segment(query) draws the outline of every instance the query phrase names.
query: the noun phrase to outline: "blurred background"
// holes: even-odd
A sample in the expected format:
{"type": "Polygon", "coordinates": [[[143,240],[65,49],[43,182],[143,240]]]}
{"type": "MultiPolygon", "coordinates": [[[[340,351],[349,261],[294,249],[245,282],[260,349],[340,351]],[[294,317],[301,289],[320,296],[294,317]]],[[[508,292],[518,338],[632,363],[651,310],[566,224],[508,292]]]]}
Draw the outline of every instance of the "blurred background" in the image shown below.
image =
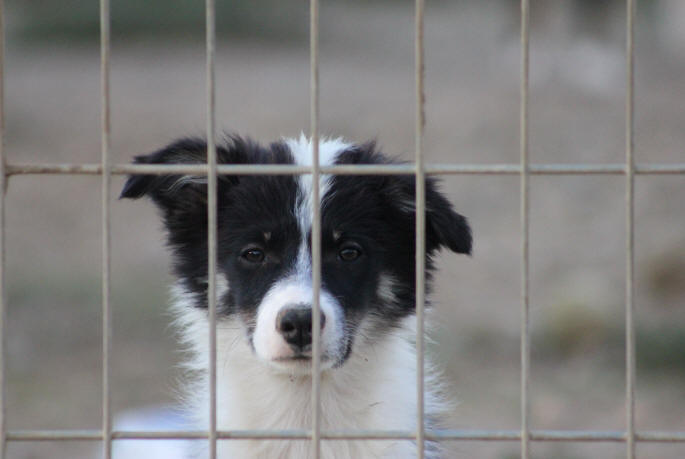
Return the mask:
{"type": "MultiPolygon", "coordinates": [[[[536,176],[531,178],[532,428],[624,430],[625,177],[619,176],[536,176]]],[[[101,416],[100,179],[86,176],[13,176],[7,194],[8,380],[9,429],[99,429],[101,416]]],[[[519,298],[520,260],[519,179],[515,176],[450,176],[442,186],[460,212],[469,217],[476,237],[473,258],[442,254],[435,289],[433,357],[444,370],[451,394],[460,401],[450,427],[469,429],[517,429],[519,425],[519,298]]],[[[530,156],[534,163],[619,163],[624,161],[625,91],[624,0],[547,0],[531,4],[530,156]]],[[[9,162],[94,163],[100,160],[98,6],[94,0],[6,0],[6,149],[9,162]]],[[[426,10],[427,112],[426,147],[429,162],[516,163],[519,158],[519,8],[517,0],[432,1],[426,10]]],[[[205,132],[204,6],[200,0],[112,0],[112,149],[114,162],[122,163],[180,136],[205,132]]],[[[327,1],[321,4],[321,132],[358,141],[376,139],[386,152],[411,160],[414,146],[413,5],[409,0],[327,1]]],[[[148,202],[112,202],[112,289],[113,327],[112,402],[119,428],[152,422],[160,428],[173,424],[179,355],[167,311],[169,262],[153,206],[148,202]]],[[[685,176],[637,176],[636,194],[637,429],[685,431],[685,176]]],[[[217,98],[218,124],[227,130],[267,141],[309,130],[308,2],[255,0],[249,2],[218,1],[217,98]]],[[[636,156],[639,163],[685,163],[685,3],[681,0],[642,0],[638,2],[636,44],[636,156]]],[[[97,443],[9,443],[9,458],[99,458],[97,443]]],[[[623,444],[533,443],[533,458],[624,458],[623,444]]],[[[519,458],[518,443],[450,442],[450,458],[519,458]]],[[[685,445],[638,444],[639,458],[685,458],[685,445]]],[[[125,180],[118,176],[112,179],[113,198],[125,180]]]]}

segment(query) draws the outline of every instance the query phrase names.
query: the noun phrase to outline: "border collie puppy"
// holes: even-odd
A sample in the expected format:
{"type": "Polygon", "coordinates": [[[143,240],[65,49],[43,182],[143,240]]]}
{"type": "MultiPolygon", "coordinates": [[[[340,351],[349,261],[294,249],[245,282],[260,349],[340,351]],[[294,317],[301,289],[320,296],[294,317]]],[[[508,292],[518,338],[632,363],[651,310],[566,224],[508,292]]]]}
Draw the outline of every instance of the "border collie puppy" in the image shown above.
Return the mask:
{"type": "MultiPolygon", "coordinates": [[[[322,229],[321,334],[321,425],[324,430],[386,429],[415,431],[416,427],[415,280],[415,184],[413,176],[337,176],[320,177],[322,229]]],[[[234,176],[224,175],[218,179],[217,429],[307,429],[311,427],[312,288],[311,233],[311,175],[234,176]]],[[[205,176],[161,175],[131,175],[123,188],[121,198],[150,197],[160,210],[173,256],[177,321],[190,356],[187,367],[194,376],[186,389],[188,405],[200,428],[208,427],[207,181],[205,176]]],[[[471,250],[471,233],[466,219],[455,211],[430,178],[426,180],[426,261],[428,282],[433,268],[432,258],[441,247],[468,255],[471,250]]],[[[238,137],[230,137],[216,147],[219,164],[287,164],[312,165],[312,144],[303,136],[263,146],[238,137]]],[[[413,441],[333,440],[321,442],[322,458],[416,458],[416,446],[413,441]]],[[[220,440],[218,450],[219,458],[310,458],[310,442],[302,440],[220,440]]],[[[353,145],[339,139],[320,141],[320,165],[394,163],[371,144],[353,145]]],[[[152,154],[135,157],[137,164],[200,164],[206,162],[206,141],[191,138],[179,140],[152,154]]],[[[447,408],[427,363],[425,405],[427,428],[439,428],[441,415],[447,408]]],[[[426,457],[440,458],[439,446],[427,442],[426,457]]]]}

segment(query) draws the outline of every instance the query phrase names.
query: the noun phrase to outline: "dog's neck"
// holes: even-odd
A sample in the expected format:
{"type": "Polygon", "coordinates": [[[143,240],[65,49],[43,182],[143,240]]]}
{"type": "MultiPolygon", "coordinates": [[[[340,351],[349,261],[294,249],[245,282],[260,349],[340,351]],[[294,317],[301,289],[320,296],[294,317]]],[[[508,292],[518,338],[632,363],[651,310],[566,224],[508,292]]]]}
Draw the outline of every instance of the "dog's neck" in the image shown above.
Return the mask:
{"type": "MultiPolygon", "coordinates": [[[[413,431],[416,427],[416,352],[408,337],[413,329],[409,319],[404,326],[377,338],[371,343],[361,335],[349,358],[341,367],[321,373],[320,396],[321,430],[396,430],[413,431]]],[[[217,322],[217,429],[222,430],[257,430],[310,429],[312,417],[311,375],[291,375],[275,369],[257,358],[248,343],[243,327],[236,320],[222,319],[217,322]]],[[[197,377],[186,389],[187,405],[199,428],[206,429],[209,423],[208,378],[208,323],[206,311],[188,308],[186,304],[177,304],[178,322],[190,354],[186,367],[197,377]]],[[[416,457],[415,445],[408,441],[323,441],[322,447],[323,458],[371,457],[416,457]]],[[[289,457],[308,458],[311,449],[307,441],[222,441],[219,447],[220,458],[231,457],[289,457]]],[[[434,419],[444,408],[432,391],[434,379],[429,370],[426,382],[425,410],[429,419],[434,419]]]]}

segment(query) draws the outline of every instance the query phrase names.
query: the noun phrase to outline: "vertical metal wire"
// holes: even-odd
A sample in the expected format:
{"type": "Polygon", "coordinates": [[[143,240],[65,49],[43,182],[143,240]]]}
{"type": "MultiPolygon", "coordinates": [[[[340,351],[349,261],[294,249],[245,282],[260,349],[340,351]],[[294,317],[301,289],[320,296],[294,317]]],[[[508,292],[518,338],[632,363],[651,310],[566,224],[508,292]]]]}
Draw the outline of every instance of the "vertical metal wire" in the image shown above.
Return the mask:
{"type": "Polygon", "coordinates": [[[312,250],[312,289],[313,293],[312,306],[312,327],[313,331],[312,352],[312,456],[316,459],[320,457],[321,430],[320,413],[320,335],[321,331],[320,322],[321,250],[321,224],[319,179],[320,173],[319,166],[319,136],[318,131],[319,115],[319,0],[310,0],[310,7],[310,131],[312,150],[312,230],[311,238],[312,250]]]}
{"type": "Polygon", "coordinates": [[[102,307],[102,328],[103,332],[102,343],[102,419],[103,455],[104,459],[110,459],[112,454],[112,436],[110,390],[110,360],[112,335],[110,297],[110,161],[110,46],[110,5],[109,0],[100,0],[100,14],[101,78],[101,123],[102,175],[102,307]]]}
{"type": "Polygon", "coordinates": [[[416,0],[415,7],[415,106],[415,168],[416,204],[416,258],[415,262],[417,335],[416,340],[417,364],[416,386],[417,406],[417,423],[416,442],[418,459],[423,459],[425,454],[424,393],[424,338],[425,278],[425,177],[423,151],[423,147],[425,120],[425,103],[424,80],[425,73],[424,54],[424,0],[416,0]]]}
{"type": "MultiPolygon", "coordinates": [[[[109,192],[112,169],[110,162],[110,0],[100,0],[101,88],[102,239],[102,287],[103,363],[102,432],[93,434],[102,439],[105,459],[111,459],[112,434],[110,393],[110,361],[112,334],[110,299],[110,205],[109,192]]],[[[417,457],[423,458],[425,447],[424,403],[425,221],[425,173],[423,146],[425,121],[424,60],[424,0],[415,0],[416,118],[415,132],[416,224],[417,404],[417,457]]],[[[626,293],[626,438],[628,459],[635,459],[635,377],[634,272],[634,178],[635,174],[634,147],[634,26],[637,0],[627,0],[626,65],[626,293]]],[[[527,459],[530,455],[530,424],[529,378],[530,368],[529,273],[529,183],[530,167],[528,158],[529,72],[529,0],[521,0],[521,96],[520,117],[521,243],[522,247],[521,296],[521,457],[527,459]]],[[[208,220],[208,286],[210,366],[209,370],[210,410],[209,436],[210,458],[216,458],[217,448],[216,391],[216,282],[217,260],[217,160],[215,134],[215,0],[206,0],[208,220]]],[[[312,434],[313,457],[320,457],[321,426],[320,421],[320,337],[321,227],[319,178],[320,174],[318,125],[319,121],[319,80],[318,65],[319,9],[318,0],[310,0],[311,123],[312,161],[312,247],[313,323],[312,434]]],[[[4,1],[0,0],[0,458],[6,458],[7,428],[5,386],[6,321],[5,260],[5,194],[7,183],[4,142],[4,1]]]]}
{"type": "Polygon", "coordinates": [[[0,459],[4,459],[6,452],[6,438],[7,426],[6,419],[5,376],[6,364],[5,360],[6,346],[6,335],[5,331],[6,313],[5,270],[5,198],[8,177],[5,170],[4,127],[5,122],[4,117],[4,37],[5,33],[4,26],[4,0],[0,0],[0,459]]]}
{"type": "Polygon", "coordinates": [[[216,124],[215,95],[215,55],[216,35],[215,0],[206,0],[206,49],[207,129],[208,201],[208,290],[207,294],[209,321],[209,407],[209,459],[215,459],[217,454],[217,426],[216,403],[217,394],[216,379],[216,284],[217,250],[217,165],[215,128],[216,124]]]}
{"type": "Polygon", "coordinates": [[[521,459],[528,459],[530,455],[530,402],[529,398],[530,350],[529,286],[529,160],[528,155],[529,143],[528,128],[529,104],[529,0],[521,0],[521,44],[520,119],[520,151],[521,173],[520,179],[521,245],[521,332],[520,354],[521,362],[521,459]]]}
{"type": "Polygon", "coordinates": [[[634,25],[636,5],[636,0],[627,0],[626,53],[626,170],[626,310],[626,414],[627,446],[627,459],[633,459],[635,455],[635,378],[636,373],[634,319],[634,175],[635,171],[634,150],[634,25]]]}

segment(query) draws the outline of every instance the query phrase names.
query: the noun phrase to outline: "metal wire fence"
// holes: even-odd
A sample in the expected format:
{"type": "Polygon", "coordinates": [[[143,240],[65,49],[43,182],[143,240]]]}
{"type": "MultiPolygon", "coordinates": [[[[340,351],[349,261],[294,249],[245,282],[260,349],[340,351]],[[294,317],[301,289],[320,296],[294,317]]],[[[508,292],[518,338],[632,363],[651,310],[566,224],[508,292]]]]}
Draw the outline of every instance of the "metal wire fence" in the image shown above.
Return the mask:
{"type": "Polygon", "coordinates": [[[625,164],[530,164],[528,158],[529,0],[521,0],[520,159],[519,164],[428,164],[424,162],[423,147],[425,121],[424,66],[424,0],[415,1],[415,162],[408,165],[356,165],[320,166],[318,156],[319,94],[319,1],[310,0],[310,61],[311,119],[310,132],[313,148],[312,167],[281,165],[218,165],[216,156],[215,113],[215,0],[206,0],[207,165],[148,165],[110,164],[110,0],[100,0],[101,60],[101,140],[102,158],[100,164],[14,164],[6,162],[4,147],[4,1],[0,0],[0,458],[6,458],[7,442],[32,441],[101,441],[105,459],[112,458],[112,441],[143,439],[205,439],[209,441],[209,458],[216,459],[218,440],[243,439],[274,439],[311,440],[312,456],[319,458],[321,440],[415,439],[418,458],[423,458],[425,440],[436,440],[520,442],[522,459],[530,458],[530,442],[552,442],[556,441],[625,443],[627,459],[634,458],[636,442],[685,442],[685,432],[635,431],[634,226],[634,179],[636,175],[685,174],[685,164],[636,164],[634,158],[634,48],[635,0],[627,0],[626,44],[625,164]],[[414,174],[416,178],[416,235],[425,233],[425,176],[430,175],[518,175],[520,180],[521,262],[521,308],[520,337],[521,398],[520,430],[426,430],[424,423],[424,356],[425,244],[424,237],[416,237],[417,389],[417,429],[410,431],[325,431],[321,429],[319,406],[320,384],[319,333],[313,335],[312,427],[306,430],[263,430],[219,431],[216,419],[216,328],[217,178],[219,174],[312,175],[312,189],[313,329],[320,330],[319,292],[321,283],[321,236],[318,177],[322,174],[362,175],[367,174],[414,174]],[[208,270],[210,331],[209,338],[209,426],[207,431],[118,431],[113,429],[110,399],[110,359],[112,328],[110,301],[110,179],[112,175],[133,174],[179,174],[208,175],[209,266],[208,270]],[[6,412],[6,317],[7,309],[5,279],[5,193],[9,176],[55,174],[99,175],[102,179],[102,327],[102,421],[101,428],[90,430],[8,430],[6,412]],[[626,241],[625,360],[626,364],[625,429],[621,431],[530,430],[529,215],[530,205],[529,176],[534,175],[590,175],[625,175],[626,241]]]}

